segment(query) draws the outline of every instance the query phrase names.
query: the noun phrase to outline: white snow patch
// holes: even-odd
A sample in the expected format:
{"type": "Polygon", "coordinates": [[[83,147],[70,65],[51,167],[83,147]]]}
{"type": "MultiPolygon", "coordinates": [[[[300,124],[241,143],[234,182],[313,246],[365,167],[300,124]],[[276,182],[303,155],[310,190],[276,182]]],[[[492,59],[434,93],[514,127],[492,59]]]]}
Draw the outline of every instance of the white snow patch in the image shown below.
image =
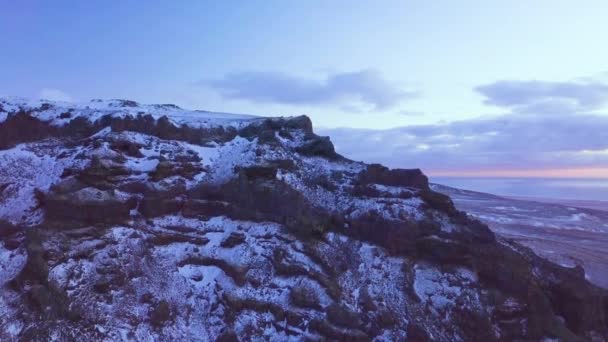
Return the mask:
{"type": "Polygon", "coordinates": [[[9,183],[8,187],[0,195],[0,218],[5,219],[14,223],[37,224],[42,217],[39,215],[34,215],[33,211],[36,205],[36,200],[34,196],[35,189],[46,191],[54,183],[58,181],[65,167],[70,164],[71,159],[56,159],[47,155],[40,156],[30,151],[27,144],[21,144],[11,149],[0,151],[0,178],[3,183],[9,183]]]}

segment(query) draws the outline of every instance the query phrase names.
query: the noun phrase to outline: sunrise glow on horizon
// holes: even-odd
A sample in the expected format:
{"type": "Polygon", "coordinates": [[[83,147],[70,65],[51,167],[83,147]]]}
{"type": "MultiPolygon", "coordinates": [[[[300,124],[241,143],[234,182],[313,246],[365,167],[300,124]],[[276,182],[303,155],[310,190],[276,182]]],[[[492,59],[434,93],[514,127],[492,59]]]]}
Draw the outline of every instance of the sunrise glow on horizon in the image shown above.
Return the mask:
{"type": "Polygon", "coordinates": [[[431,177],[463,177],[482,178],[486,177],[491,178],[559,178],[574,179],[578,178],[601,179],[608,179],[608,168],[574,168],[572,169],[557,169],[535,170],[494,170],[452,171],[441,171],[425,170],[425,173],[431,177]]]}

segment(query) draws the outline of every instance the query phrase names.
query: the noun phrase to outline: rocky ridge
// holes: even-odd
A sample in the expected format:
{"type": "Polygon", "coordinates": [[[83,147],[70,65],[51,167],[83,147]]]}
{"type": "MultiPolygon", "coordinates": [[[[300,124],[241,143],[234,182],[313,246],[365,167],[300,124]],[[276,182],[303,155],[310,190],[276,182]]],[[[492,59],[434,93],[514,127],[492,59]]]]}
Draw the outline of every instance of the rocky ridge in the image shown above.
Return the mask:
{"type": "Polygon", "coordinates": [[[484,224],[455,209],[449,197],[430,190],[427,178],[418,169],[398,170],[351,161],[337,154],[329,138],[317,136],[308,117],[268,118],[184,110],[172,105],[142,105],[128,100],[94,101],[83,105],[7,98],[0,99],[0,339],[9,340],[264,340],[430,341],[435,340],[605,340],[608,336],[608,293],[585,280],[583,270],[551,264],[518,244],[495,236],[484,224]]]}

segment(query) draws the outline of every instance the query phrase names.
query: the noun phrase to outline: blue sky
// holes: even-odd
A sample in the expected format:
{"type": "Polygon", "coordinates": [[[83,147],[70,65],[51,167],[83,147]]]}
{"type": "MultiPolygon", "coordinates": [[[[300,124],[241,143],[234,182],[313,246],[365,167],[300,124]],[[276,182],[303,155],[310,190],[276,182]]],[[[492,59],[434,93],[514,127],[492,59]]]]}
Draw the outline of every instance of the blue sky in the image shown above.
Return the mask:
{"type": "Polygon", "coordinates": [[[308,114],[322,131],[330,134],[340,150],[357,159],[373,159],[397,166],[410,166],[419,160],[424,168],[439,172],[472,170],[500,161],[513,160],[500,168],[521,168],[524,160],[529,168],[607,168],[608,150],[604,128],[608,95],[608,47],[603,41],[608,28],[608,2],[600,1],[362,1],[0,1],[0,94],[85,101],[94,98],[126,98],[148,103],[176,103],[181,107],[264,115],[308,114]],[[566,145],[549,142],[567,140],[561,133],[541,134],[543,126],[563,127],[581,120],[576,115],[592,116],[592,131],[584,134],[585,141],[566,145]],[[355,134],[380,137],[384,145],[360,146],[349,138],[355,134]],[[522,151],[519,142],[504,143],[525,137],[541,151],[522,151]],[[387,139],[396,132],[408,131],[416,143],[387,139]],[[441,167],[436,155],[453,155],[457,160],[449,167],[441,167]],[[483,127],[466,142],[459,127],[483,127]],[[412,135],[424,128],[434,136],[412,135]],[[504,139],[499,143],[491,139],[493,133],[504,139]],[[474,144],[469,142],[476,134],[482,137],[474,144]],[[505,120],[518,130],[505,129],[505,120]],[[520,131],[534,125],[533,133],[520,131]],[[370,149],[372,156],[360,152],[370,149]],[[479,155],[467,159],[475,151],[479,155]]]}

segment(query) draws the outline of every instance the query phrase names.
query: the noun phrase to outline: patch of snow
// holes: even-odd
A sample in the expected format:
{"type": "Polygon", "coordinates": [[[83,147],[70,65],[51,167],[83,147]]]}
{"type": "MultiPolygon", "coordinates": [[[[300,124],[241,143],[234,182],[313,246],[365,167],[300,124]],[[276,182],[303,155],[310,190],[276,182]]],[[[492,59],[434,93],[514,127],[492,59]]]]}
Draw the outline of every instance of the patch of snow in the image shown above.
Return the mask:
{"type": "MultiPolygon", "coordinates": [[[[196,128],[205,128],[222,126],[226,127],[231,126],[237,128],[241,127],[261,118],[257,116],[250,115],[192,110],[186,110],[175,106],[135,104],[120,100],[93,100],[89,102],[71,103],[59,101],[35,100],[13,97],[1,97],[0,103],[7,112],[14,112],[21,109],[30,112],[35,117],[41,120],[46,121],[58,126],[64,125],[76,117],[86,117],[89,121],[94,122],[107,115],[123,118],[128,116],[135,117],[142,113],[149,115],[156,119],[166,115],[174,125],[186,125],[196,128]],[[71,113],[71,117],[62,119],[60,115],[68,111],[71,113]],[[43,104],[50,105],[48,109],[40,109],[43,104]]],[[[6,113],[4,113],[2,120],[6,120],[6,113]]]]}
{"type": "Polygon", "coordinates": [[[2,286],[15,277],[21,270],[24,266],[27,259],[27,256],[22,249],[10,250],[4,247],[4,242],[0,241],[0,287],[2,286]]]}
{"type": "Polygon", "coordinates": [[[127,168],[133,171],[140,172],[151,172],[155,170],[159,163],[159,159],[145,158],[128,158],[124,165],[127,168]]]}
{"type": "Polygon", "coordinates": [[[471,285],[477,281],[477,277],[472,271],[462,268],[457,269],[455,273],[443,273],[438,269],[429,265],[417,264],[414,268],[415,275],[414,284],[414,290],[416,294],[421,300],[430,302],[434,308],[439,310],[456,305],[456,299],[462,296],[468,296],[470,303],[472,298],[473,305],[477,305],[478,298],[475,293],[468,293],[472,287],[471,285]]]}
{"type": "MultiPolygon", "coordinates": [[[[215,161],[218,157],[220,153],[223,149],[217,147],[210,147],[197,145],[186,143],[182,143],[184,147],[188,150],[194,151],[199,157],[202,161],[202,165],[207,166],[207,167],[213,165],[215,161]]],[[[243,139],[238,137],[232,141],[226,144],[227,146],[232,147],[239,144],[240,141],[236,139],[243,139]]]]}
{"type": "Polygon", "coordinates": [[[35,214],[36,200],[34,194],[36,189],[46,192],[53,183],[58,181],[65,168],[72,164],[72,158],[56,159],[48,155],[39,155],[31,151],[28,144],[20,144],[10,149],[0,151],[0,178],[3,183],[10,183],[0,196],[0,218],[16,223],[20,223],[29,225],[40,223],[41,214],[35,214]]]}

